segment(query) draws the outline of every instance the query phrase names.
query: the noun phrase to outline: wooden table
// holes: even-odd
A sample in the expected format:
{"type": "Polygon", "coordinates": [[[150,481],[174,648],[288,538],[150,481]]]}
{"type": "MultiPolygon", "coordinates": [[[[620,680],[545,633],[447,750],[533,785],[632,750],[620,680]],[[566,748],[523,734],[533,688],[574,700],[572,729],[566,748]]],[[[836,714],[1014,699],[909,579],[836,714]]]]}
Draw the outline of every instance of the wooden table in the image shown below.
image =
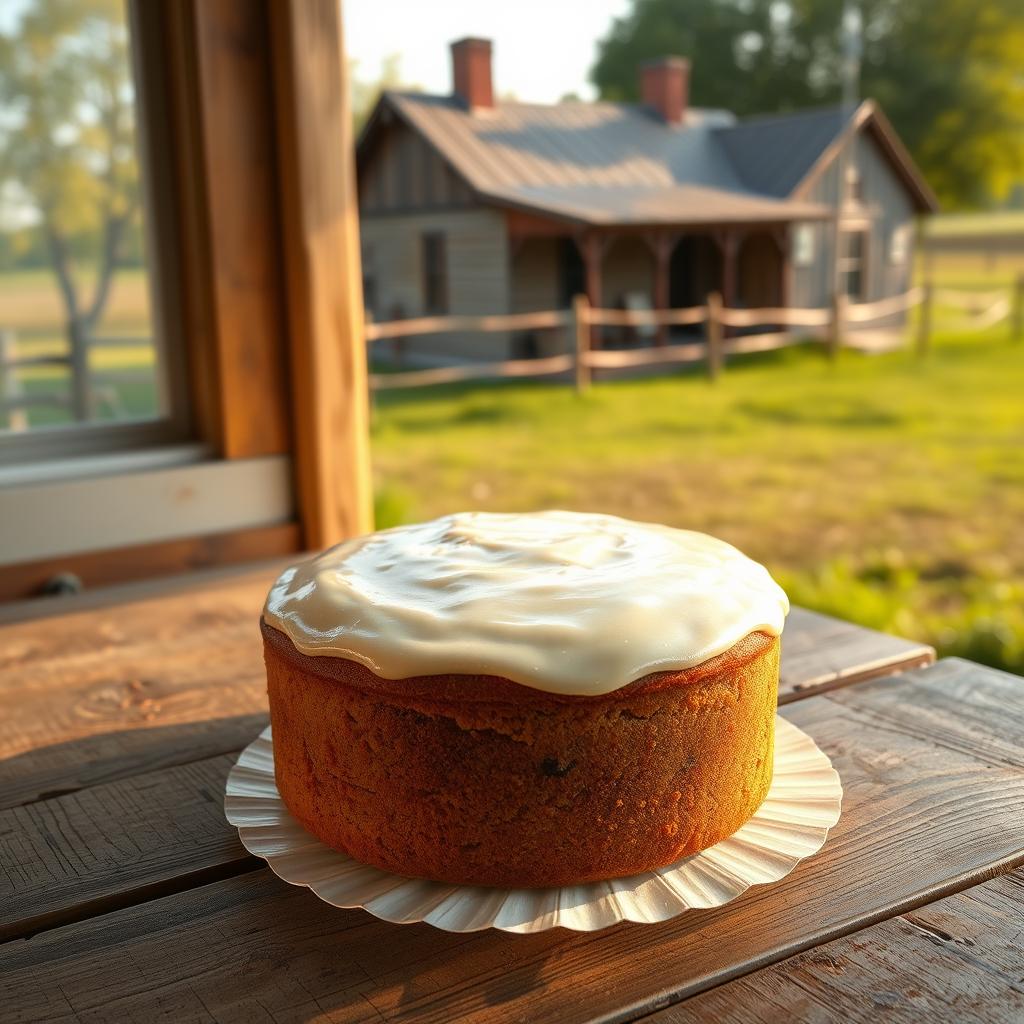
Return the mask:
{"type": "Polygon", "coordinates": [[[811,734],[833,759],[845,787],[843,816],[822,852],[776,885],[756,888],[723,909],[691,913],[657,926],[622,925],[594,934],[447,934],[423,925],[393,926],[358,911],[340,911],[279,880],[243,850],[221,811],[224,779],[238,752],[266,724],[265,695],[256,619],[270,574],[263,571],[100,607],[71,602],[66,613],[0,628],[0,1013],[2,1021],[487,1021],[692,1021],[714,1018],[823,1020],[1020,1020],[1024,1014],[1024,783],[1024,680],[957,660],[934,663],[931,649],[796,609],[784,635],[781,713],[811,734]]]}

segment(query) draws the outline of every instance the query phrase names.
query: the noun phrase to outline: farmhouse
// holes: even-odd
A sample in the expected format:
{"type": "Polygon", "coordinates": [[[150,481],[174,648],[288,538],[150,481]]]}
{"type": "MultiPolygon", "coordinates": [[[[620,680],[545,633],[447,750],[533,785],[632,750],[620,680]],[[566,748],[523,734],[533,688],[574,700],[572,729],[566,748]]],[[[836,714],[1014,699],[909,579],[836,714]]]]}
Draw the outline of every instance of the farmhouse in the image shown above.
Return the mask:
{"type": "MultiPolygon", "coordinates": [[[[688,104],[688,61],[666,57],[640,68],[642,104],[562,102],[554,106],[496,101],[492,82],[490,41],[468,37],[452,44],[453,88],[450,96],[385,91],[358,140],[357,160],[366,307],[377,321],[447,313],[475,315],[561,309],[580,291],[599,306],[675,308],[699,304],[716,289],[731,307],[826,306],[837,280],[852,302],[869,302],[900,294],[909,287],[914,217],[936,209],[934,196],[880,109],[870,99],[852,111],[829,109],[739,120],[727,111],[697,108],[688,104]],[[835,263],[837,222],[841,249],[835,263]]],[[[566,345],[566,338],[469,334],[416,339],[415,354],[421,362],[547,354],[566,345]]]]}

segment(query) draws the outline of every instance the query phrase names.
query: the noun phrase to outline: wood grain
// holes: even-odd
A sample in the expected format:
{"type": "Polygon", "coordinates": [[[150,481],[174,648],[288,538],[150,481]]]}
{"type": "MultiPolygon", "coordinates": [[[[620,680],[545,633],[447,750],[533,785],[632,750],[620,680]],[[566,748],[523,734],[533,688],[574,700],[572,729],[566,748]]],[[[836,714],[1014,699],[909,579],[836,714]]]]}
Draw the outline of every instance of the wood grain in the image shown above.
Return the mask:
{"type": "Polygon", "coordinates": [[[38,597],[44,584],[58,572],[74,573],[86,588],[186,573],[217,565],[231,565],[279,556],[298,550],[300,533],[297,523],[287,523],[273,526],[250,528],[228,532],[70,555],[4,566],[0,581],[0,602],[38,597]]]}
{"type": "Polygon", "coordinates": [[[368,391],[352,130],[339,3],[335,0],[306,0],[302,3],[270,4],[286,280],[297,492],[306,546],[318,549],[373,529],[372,488],[370,477],[368,391]]]}
{"type": "Polygon", "coordinates": [[[219,438],[221,454],[227,459],[286,452],[290,449],[290,406],[284,323],[284,273],[281,258],[277,172],[277,144],[272,118],[267,115],[272,106],[272,78],[266,4],[249,0],[221,0],[211,3],[192,1],[197,66],[205,215],[211,256],[210,310],[213,320],[214,367],[219,397],[219,438]]]}
{"type": "Polygon", "coordinates": [[[922,1021],[955,1020],[964,1024],[1014,1024],[1024,1019],[1024,929],[1024,873],[1018,870],[901,916],[818,947],[694,997],[643,1019],[646,1024],[688,1024],[712,1020],[741,1020],[755,1024],[773,1024],[778,1021],[811,1022],[840,1020],[852,1024],[874,1024],[881,1019],[894,1024],[917,1024],[922,1021]]]}
{"type": "Polygon", "coordinates": [[[1024,862],[1024,753],[1013,739],[1024,731],[1024,691],[1017,678],[958,661],[801,700],[782,712],[812,735],[832,757],[845,783],[844,815],[824,849],[778,885],[757,889],[720,910],[692,913],[658,926],[622,926],[591,935],[550,932],[524,938],[489,932],[459,937],[419,925],[396,928],[360,912],[336,910],[261,870],[45,932],[9,947],[2,1000],[11,1020],[149,1020],[159,1012],[216,1021],[278,1019],[487,1021],[556,1019],[563,1021],[634,1019],[718,984],[957,892],[1024,862]]]}
{"type": "Polygon", "coordinates": [[[792,608],[782,638],[782,658],[780,670],[780,704],[814,693],[818,693],[851,683],[931,664],[935,661],[935,650],[930,646],[883,633],[800,608],[792,608]]]}
{"type": "Polygon", "coordinates": [[[159,598],[0,628],[0,807],[41,799],[50,791],[66,791],[134,775],[162,764],[184,763],[241,748],[266,717],[266,685],[257,620],[270,579],[268,575],[259,586],[213,586],[159,598]]]}

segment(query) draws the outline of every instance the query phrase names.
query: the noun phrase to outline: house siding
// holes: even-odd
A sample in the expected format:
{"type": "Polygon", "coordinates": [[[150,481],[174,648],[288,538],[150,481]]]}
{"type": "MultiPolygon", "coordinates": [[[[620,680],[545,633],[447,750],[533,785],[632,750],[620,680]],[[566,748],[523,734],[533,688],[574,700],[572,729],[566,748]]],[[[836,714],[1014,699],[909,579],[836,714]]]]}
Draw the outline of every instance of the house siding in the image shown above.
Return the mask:
{"type": "MultiPolygon", "coordinates": [[[[449,314],[456,315],[483,315],[507,312],[509,304],[508,247],[504,217],[496,211],[482,208],[473,210],[362,217],[361,234],[367,294],[372,301],[371,313],[377,321],[425,316],[422,236],[430,231],[444,233],[449,314]]],[[[446,335],[412,336],[399,345],[381,341],[393,357],[401,355],[404,361],[414,365],[436,365],[461,360],[505,359],[509,353],[509,338],[504,334],[463,332],[446,335]]]]}
{"type": "MultiPolygon", "coordinates": [[[[561,286],[559,256],[559,248],[563,240],[555,237],[530,238],[520,245],[510,266],[511,284],[511,311],[519,313],[557,310],[561,304],[561,286]]],[[[553,329],[536,333],[536,354],[543,356],[558,354],[569,350],[570,342],[569,332],[562,329],[553,329]]]]}
{"type": "MultiPolygon", "coordinates": [[[[855,139],[853,162],[860,176],[862,187],[861,205],[870,225],[866,262],[865,301],[871,302],[905,292],[910,286],[911,263],[909,259],[902,265],[893,264],[890,259],[892,235],[898,230],[913,225],[914,207],[904,187],[869,134],[862,132],[855,139]]],[[[814,256],[809,266],[792,268],[791,304],[802,307],[822,307],[828,305],[831,295],[834,252],[834,225],[830,222],[823,222],[813,226],[814,256]]],[[[834,162],[802,198],[835,207],[838,195],[838,164],[834,162]]],[[[897,325],[905,321],[904,313],[873,322],[870,327],[897,325]]]]}

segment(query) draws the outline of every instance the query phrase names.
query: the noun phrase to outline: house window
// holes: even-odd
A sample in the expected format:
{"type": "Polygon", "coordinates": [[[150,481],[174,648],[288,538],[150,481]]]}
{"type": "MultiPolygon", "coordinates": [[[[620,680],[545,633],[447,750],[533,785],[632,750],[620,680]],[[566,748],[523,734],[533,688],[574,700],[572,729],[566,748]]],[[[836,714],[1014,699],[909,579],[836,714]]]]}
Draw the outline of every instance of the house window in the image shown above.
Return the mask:
{"type": "Polygon", "coordinates": [[[850,299],[857,302],[864,301],[866,280],[865,267],[868,237],[866,230],[845,231],[842,236],[839,269],[845,292],[850,299]]]}
{"type": "Polygon", "coordinates": [[[443,315],[448,313],[449,305],[446,242],[446,236],[438,231],[422,235],[422,247],[423,299],[424,312],[431,315],[443,315]]]}
{"type": "Polygon", "coordinates": [[[159,144],[157,118],[150,112],[137,49],[124,7],[117,5],[80,5],[58,18],[51,6],[30,0],[16,6],[0,27],[3,45],[0,69],[0,151],[9,155],[0,172],[0,462],[36,462],[49,456],[115,450],[179,438],[185,434],[184,366],[161,307],[154,235],[162,233],[152,202],[155,161],[146,150],[159,144]]]}
{"type": "Polygon", "coordinates": [[[793,235],[793,264],[798,267],[807,267],[813,263],[815,256],[815,225],[805,223],[796,225],[793,235]]]}
{"type": "Polygon", "coordinates": [[[889,255],[889,260],[891,264],[898,266],[905,266],[909,259],[911,243],[911,230],[910,225],[903,224],[896,227],[890,236],[889,255]]]}

